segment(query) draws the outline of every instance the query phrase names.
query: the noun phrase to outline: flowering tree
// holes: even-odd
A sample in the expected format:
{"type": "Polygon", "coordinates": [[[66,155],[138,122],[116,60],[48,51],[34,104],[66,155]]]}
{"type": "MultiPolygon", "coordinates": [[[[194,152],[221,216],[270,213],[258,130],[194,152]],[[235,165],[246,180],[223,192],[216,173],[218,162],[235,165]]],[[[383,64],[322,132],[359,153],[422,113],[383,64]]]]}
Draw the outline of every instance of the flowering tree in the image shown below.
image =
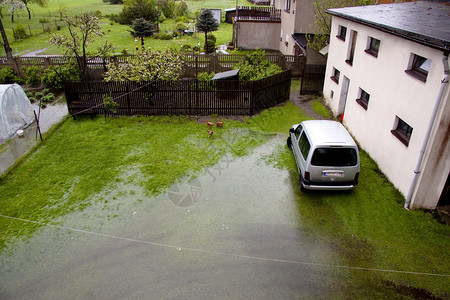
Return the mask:
{"type": "Polygon", "coordinates": [[[108,66],[108,70],[104,75],[104,81],[134,81],[138,82],[143,81],[166,80],[177,80],[180,76],[183,63],[183,54],[170,51],[163,52],[146,50],[133,57],[129,57],[126,64],[116,64],[112,62],[108,66]]]}
{"type": "Polygon", "coordinates": [[[11,22],[15,22],[14,21],[15,12],[19,10],[25,9],[25,6],[23,2],[19,0],[4,0],[0,2],[0,4],[3,8],[3,6],[8,7],[8,9],[11,13],[11,22]]]}
{"type": "Polygon", "coordinates": [[[329,44],[331,28],[331,15],[327,13],[327,9],[354,6],[361,6],[375,4],[376,0],[313,0],[311,4],[315,19],[313,26],[314,30],[316,33],[314,37],[311,35],[307,35],[308,44],[312,48],[319,51],[324,47],[329,44]]]}
{"type": "Polygon", "coordinates": [[[65,48],[66,48],[66,55],[74,54],[83,77],[85,77],[87,73],[87,67],[86,63],[87,59],[87,45],[93,41],[94,36],[103,36],[98,18],[93,13],[83,13],[83,14],[67,19],[67,21],[69,35],[57,34],[53,34],[49,41],[50,44],[65,48]]]}

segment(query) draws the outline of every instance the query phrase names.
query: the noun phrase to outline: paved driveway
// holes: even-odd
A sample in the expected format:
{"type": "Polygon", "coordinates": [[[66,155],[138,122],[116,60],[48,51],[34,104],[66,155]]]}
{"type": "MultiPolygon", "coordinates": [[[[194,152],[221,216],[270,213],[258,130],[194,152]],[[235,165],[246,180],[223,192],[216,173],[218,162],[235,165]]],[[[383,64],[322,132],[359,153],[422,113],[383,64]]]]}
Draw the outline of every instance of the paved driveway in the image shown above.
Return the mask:
{"type": "MultiPolygon", "coordinates": [[[[5,299],[131,299],[260,299],[329,298],[338,293],[345,284],[347,270],[333,268],[327,265],[340,263],[341,257],[335,252],[329,239],[305,227],[298,213],[300,208],[295,193],[297,178],[291,178],[287,171],[277,169],[264,162],[264,157],[285,142],[285,136],[277,136],[248,156],[241,158],[226,157],[218,164],[196,178],[187,178],[157,197],[149,198],[137,184],[125,181],[113,187],[106,187],[102,193],[93,197],[93,205],[81,212],[74,213],[41,229],[29,240],[20,242],[0,255],[0,298],[5,299]]],[[[124,172],[125,179],[138,172],[134,170],[124,172]]]]}

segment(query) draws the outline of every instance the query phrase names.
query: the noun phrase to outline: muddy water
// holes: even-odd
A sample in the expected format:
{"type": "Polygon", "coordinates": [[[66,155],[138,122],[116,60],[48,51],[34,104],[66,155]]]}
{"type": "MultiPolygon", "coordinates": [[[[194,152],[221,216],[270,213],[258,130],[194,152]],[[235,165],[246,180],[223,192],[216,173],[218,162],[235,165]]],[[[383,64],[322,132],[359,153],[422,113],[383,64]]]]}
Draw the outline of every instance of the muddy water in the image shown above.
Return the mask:
{"type": "Polygon", "coordinates": [[[82,211],[71,214],[44,227],[31,238],[17,243],[0,254],[0,298],[66,299],[81,298],[113,299],[132,298],[159,299],[213,298],[242,299],[259,299],[326,298],[338,291],[342,284],[343,272],[322,266],[337,263],[340,258],[327,245],[326,238],[318,236],[304,227],[298,213],[299,203],[287,171],[276,169],[264,162],[263,157],[271,153],[277,145],[284,142],[284,136],[280,136],[260,147],[250,155],[242,158],[225,157],[219,164],[196,176],[188,176],[157,197],[147,197],[139,184],[139,172],[137,168],[124,170],[122,181],[114,186],[108,186],[99,194],[92,197],[92,205],[82,211]]]}

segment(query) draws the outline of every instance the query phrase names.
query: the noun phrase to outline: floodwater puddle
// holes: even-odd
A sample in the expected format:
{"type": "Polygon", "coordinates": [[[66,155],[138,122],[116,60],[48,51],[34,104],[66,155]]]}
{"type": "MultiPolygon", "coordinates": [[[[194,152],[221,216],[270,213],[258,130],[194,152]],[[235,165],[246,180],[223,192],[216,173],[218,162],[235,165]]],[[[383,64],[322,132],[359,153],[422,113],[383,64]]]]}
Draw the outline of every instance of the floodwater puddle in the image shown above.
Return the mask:
{"type": "Polygon", "coordinates": [[[329,245],[325,237],[320,237],[303,225],[299,212],[299,203],[288,171],[275,168],[263,160],[285,141],[285,136],[276,136],[244,157],[225,157],[216,165],[195,176],[182,178],[164,193],[150,198],[139,183],[139,167],[135,166],[123,172],[125,180],[108,187],[92,198],[92,205],[42,227],[31,239],[18,242],[0,253],[0,298],[23,298],[44,299],[67,298],[255,298],[313,298],[335,292],[341,288],[343,270],[328,269],[323,266],[334,264],[339,257],[329,245]]]}

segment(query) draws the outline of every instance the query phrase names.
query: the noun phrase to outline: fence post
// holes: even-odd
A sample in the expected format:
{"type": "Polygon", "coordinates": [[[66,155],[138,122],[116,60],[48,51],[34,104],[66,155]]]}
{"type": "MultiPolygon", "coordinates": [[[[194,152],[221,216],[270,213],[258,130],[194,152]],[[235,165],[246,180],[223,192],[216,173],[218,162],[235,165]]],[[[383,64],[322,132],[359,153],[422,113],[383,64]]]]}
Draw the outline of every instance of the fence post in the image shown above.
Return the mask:
{"type": "Polygon", "coordinates": [[[131,103],[130,98],[129,87],[127,82],[125,82],[126,88],[127,99],[128,111],[128,115],[132,116],[131,115],[131,103]]]}
{"type": "Polygon", "coordinates": [[[254,113],[254,107],[255,91],[254,83],[252,80],[251,85],[251,90],[250,107],[250,115],[253,115],[254,113]]]}

